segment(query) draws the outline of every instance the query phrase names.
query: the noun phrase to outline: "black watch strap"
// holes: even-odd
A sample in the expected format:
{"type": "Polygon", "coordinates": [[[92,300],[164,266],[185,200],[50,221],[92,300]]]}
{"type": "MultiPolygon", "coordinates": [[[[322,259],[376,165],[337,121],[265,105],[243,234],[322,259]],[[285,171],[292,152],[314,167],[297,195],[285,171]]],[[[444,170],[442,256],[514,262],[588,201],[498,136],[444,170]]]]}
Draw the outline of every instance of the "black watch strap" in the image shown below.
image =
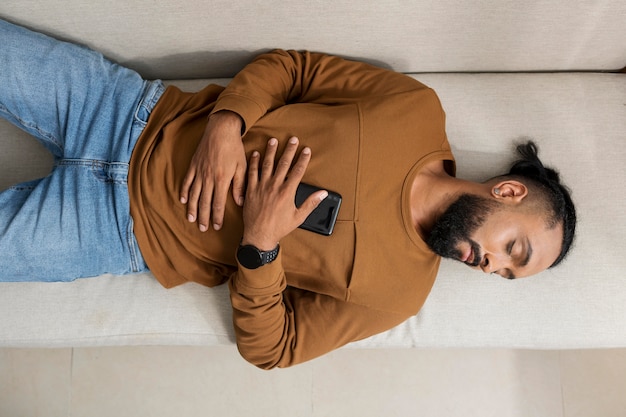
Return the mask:
{"type": "Polygon", "coordinates": [[[278,244],[275,248],[269,251],[262,251],[254,246],[252,245],[240,245],[237,252],[237,259],[241,265],[248,269],[255,269],[272,262],[277,258],[280,247],[278,244]]]}

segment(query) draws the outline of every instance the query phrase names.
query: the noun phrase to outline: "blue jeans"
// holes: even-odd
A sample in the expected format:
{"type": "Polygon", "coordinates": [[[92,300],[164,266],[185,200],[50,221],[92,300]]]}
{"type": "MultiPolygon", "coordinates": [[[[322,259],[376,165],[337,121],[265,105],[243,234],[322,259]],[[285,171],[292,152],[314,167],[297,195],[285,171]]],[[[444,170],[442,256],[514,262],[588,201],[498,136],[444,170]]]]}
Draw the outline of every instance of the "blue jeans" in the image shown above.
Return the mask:
{"type": "Polygon", "coordinates": [[[134,146],[164,88],[160,81],[151,82],[143,80],[137,73],[106,60],[101,54],[77,45],[61,42],[0,20],[0,115],[37,138],[54,156],[54,168],[46,178],[17,185],[0,193],[0,281],[66,281],[108,273],[123,274],[146,271],[147,267],[139,251],[133,231],[133,222],[130,215],[127,182],[128,166],[134,146]]]}

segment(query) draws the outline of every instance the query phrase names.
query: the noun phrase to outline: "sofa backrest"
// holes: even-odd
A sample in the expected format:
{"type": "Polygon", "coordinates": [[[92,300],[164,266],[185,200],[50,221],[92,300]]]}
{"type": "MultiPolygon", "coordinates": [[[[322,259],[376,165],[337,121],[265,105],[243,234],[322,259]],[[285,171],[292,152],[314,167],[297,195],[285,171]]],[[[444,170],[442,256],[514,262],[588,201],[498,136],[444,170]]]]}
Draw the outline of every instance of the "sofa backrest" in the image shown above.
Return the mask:
{"type": "Polygon", "coordinates": [[[105,53],[108,57],[140,71],[145,77],[169,79],[230,77],[259,52],[275,48],[313,50],[382,63],[400,72],[471,72],[526,71],[616,70],[626,66],[626,3],[622,0],[469,0],[465,1],[453,0],[203,0],[179,1],[130,0],[87,1],[83,0],[5,0],[0,3],[0,17],[74,41],[79,41],[105,53]]]}

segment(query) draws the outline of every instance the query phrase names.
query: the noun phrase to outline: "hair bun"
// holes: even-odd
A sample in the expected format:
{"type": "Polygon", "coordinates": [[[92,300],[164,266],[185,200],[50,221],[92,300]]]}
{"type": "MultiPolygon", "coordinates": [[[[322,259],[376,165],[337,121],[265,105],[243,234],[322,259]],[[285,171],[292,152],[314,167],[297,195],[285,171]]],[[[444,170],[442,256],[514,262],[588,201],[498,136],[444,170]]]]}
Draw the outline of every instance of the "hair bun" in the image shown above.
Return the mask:
{"type": "Polygon", "coordinates": [[[529,141],[523,144],[519,144],[516,149],[521,158],[521,159],[515,162],[511,168],[509,174],[514,175],[519,175],[535,179],[541,182],[551,181],[558,183],[560,182],[560,178],[558,172],[550,168],[545,167],[538,157],[538,149],[536,145],[533,141],[529,141]]]}

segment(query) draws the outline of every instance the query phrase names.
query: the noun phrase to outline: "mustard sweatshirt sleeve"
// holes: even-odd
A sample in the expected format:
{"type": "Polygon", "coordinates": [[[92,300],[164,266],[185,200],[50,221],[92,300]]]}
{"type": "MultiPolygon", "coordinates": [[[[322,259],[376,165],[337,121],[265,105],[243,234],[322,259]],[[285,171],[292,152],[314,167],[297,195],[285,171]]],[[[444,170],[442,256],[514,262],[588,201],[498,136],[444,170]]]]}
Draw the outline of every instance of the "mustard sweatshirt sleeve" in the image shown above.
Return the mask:
{"type": "Polygon", "coordinates": [[[363,99],[367,97],[387,95],[428,88],[411,77],[361,62],[347,60],[339,57],[319,53],[276,50],[259,56],[236,75],[219,97],[213,111],[229,110],[238,114],[244,119],[246,131],[268,112],[290,103],[307,103],[336,104],[363,99]]]}
{"type": "Polygon", "coordinates": [[[320,294],[288,287],[279,254],[278,258],[273,262],[255,270],[249,270],[240,265],[237,273],[234,274],[229,283],[231,300],[233,308],[233,318],[239,351],[246,360],[260,368],[267,369],[278,367],[287,367],[313,359],[353,341],[359,340],[381,332],[397,325],[407,318],[403,315],[378,311],[320,294]]]}

